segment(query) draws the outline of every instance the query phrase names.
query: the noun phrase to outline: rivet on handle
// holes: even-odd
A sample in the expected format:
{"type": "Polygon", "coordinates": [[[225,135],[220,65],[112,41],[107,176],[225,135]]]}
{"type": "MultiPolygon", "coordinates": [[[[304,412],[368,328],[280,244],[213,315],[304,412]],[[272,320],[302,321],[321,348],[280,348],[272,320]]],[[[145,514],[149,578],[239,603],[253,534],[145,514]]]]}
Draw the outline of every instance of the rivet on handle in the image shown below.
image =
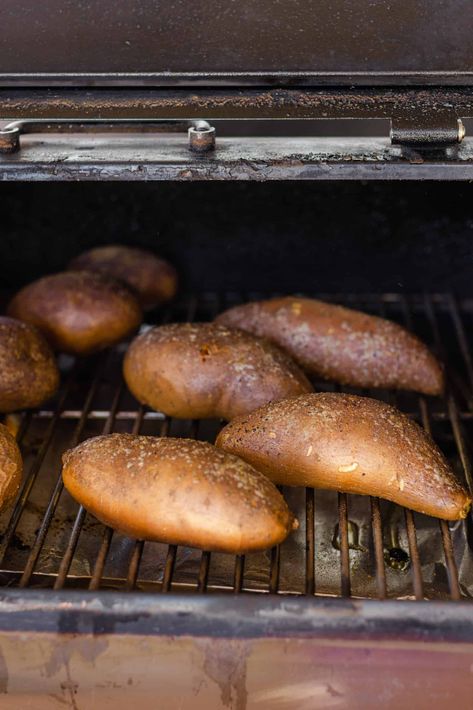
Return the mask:
{"type": "Polygon", "coordinates": [[[17,151],[20,147],[20,129],[16,126],[5,126],[5,128],[0,131],[0,153],[12,153],[17,151]]]}
{"type": "Polygon", "coordinates": [[[189,149],[195,152],[204,153],[215,149],[215,145],[216,135],[215,128],[205,121],[198,121],[188,129],[189,143],[189,149]]]}

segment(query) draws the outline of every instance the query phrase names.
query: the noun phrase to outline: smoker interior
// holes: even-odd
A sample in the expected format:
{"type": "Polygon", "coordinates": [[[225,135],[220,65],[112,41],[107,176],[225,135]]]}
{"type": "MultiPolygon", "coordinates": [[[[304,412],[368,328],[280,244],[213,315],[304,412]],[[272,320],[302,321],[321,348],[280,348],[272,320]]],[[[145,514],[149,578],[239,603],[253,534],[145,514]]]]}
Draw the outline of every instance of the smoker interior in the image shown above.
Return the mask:
{"type": "MultiPolygon", "coordinates": [[[[149,315],[148,322],[211,320],[222,309],[250,299],[286,292],[316,295],[392,319],[415,330],[446,363],[449,386],[444,399],[383,391],[361,392],[397,405],[432,433],[460,478],[471,484],[469,452],[473,412],[473,372],[470,346],[473,312],[471,293],[471,185],[447,184],[226,184],[166,184],[159,185],[61,184],[2,184],[4,215],[0,247],[4,301],[14,289],[38,275],[61,269],[74,254],[95,244],[120,242],[153,247],[176,264],[182,276],[181,295],[174,303],[149,315]]],[[[88,437],[111,431],[195,437],[213,442],[221,422],[173,420],[138,405],[120,379],[124,344],[107,352],[79,362],[62,356],[63,384],[57,398],[42,409],[20,416],[18,436],[25,459],[25,481],[14,507],[1,515],[0,581],[5,587],[198,593],[207,592],[250,593],[409,599],[459,599],[473,596],[471,520],[447,524],[373,498],[294,488],[282,490],[302,525],[283,545],[267,552],[239,557],[128,539],[98,523],[71,499],[61,486],[60,469],[61,452],[88,437]]],[[[338,389],[328,383],[314,382],[317,390],[338,389]]]]}

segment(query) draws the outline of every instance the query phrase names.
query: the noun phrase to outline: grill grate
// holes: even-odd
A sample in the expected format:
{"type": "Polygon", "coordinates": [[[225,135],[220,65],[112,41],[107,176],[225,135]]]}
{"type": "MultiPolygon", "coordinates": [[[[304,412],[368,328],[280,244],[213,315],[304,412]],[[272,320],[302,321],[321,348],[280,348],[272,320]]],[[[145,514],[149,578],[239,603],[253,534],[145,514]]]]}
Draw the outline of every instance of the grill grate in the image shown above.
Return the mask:
{"type": "MultiPolygon", "coordinates": [[[[15,506],[1,517],[0,584],[21,587],[140,590],[162,592],[247,592],[391,598],[460,598],[473,596],[473,558],[469,546],[469,521],[451,524],[425,517],[378,499],[309,489],[283,489],[290,506],[300,518],[300,529],[283,544],[265,553],[237,557],[129,539],[102,525],[76,504],[63,488],[60,472],[61,452],[88,437],[119,430],[164,436],[189,436],[213,441],[220,425],[216,422],[178,421],[139,406],[127,391],[120,374],[123,346],[80,363],[64,358],[64,369],[69,372],[53,407],[23,415],[17,435],[25,458],[25,479],[15,506]]],[[[409,296],[386,294],[382,296],[321,295],[328,299],[394,319],[419,333],[447,363],[450,386],[444,399],[435,400],[409,393],[363,392],[397,405],[430,431],[459,473],[472,487],[472,475],[467,443],[473,423],[473,367],[468,336],[473,318],[473,301],[456,302],[452,295],[409,296]]],[[[223,308],[262,294],[203,295],[176,302],[164,313],[163,320],[209,320],[223,308]]],[[[338,389],[326,383],[315,383],[317,389],[338,389]]]]}

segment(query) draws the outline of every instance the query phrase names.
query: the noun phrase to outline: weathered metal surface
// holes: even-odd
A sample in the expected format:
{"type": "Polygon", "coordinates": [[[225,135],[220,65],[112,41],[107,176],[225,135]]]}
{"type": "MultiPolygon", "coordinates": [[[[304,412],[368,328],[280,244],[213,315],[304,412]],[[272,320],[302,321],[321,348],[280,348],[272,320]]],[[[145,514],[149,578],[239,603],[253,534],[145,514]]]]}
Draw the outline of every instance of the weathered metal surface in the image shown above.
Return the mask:
{"type": "Polygon", "coordinates": [[[193,3],[183,0],[170,3],[160,0],[89,0],[79,3],[74,0],[2,0],[0,14],[2,33],[0,44],[0,81],[31,83],[37,82],[81,85],[146,83],[153,84],[193,82],[218,83],[333,83],[471,83],[473,75],[473,53],[471,40],[473,21],[469,0],[453,0],[435,3],[429,0],[379,1],[374,3],[369,0],[293,0],[286,2],[271,0],[193,3]]]}
{"type": "Polygon", "coordinates": [[[0,635],[0,704],[3,710],[30,708],[34,710],[127,710],[135,706],[143,710],[220,710],[313,710],[317,708],[344,710],[395,710],[402,707],[424,710],[443,710],[447,707],[470,708],[473,689],[473,646],[469,644],[386,642],[382,644],[371,641],[345,642],[341,640],[328,642],[318,639],[259,639],[164,637],[109,635],[34,634],[14,632],[0,635]]]}
{"type": "Polygon", "coordinates": [[[283,138],[219,138],[216,150],[210,154],[198,155],[189,151],[185,136],[136,136],[29,135],[22,137],[22,149],[18,153],[0,156],[0,180],[45,181],[152,181],[178,180],[183,181],[208,180],[233,181],[308,180],[473,180],[473,140],[467,138],[456,152],[433,160],[424,158],[416,153],[403,157],[400,146],[391,146],[388,139],[372,138],[283,138]]]}
{"type": "Polygon", "coordinates": [[[364,600],[301,597],[296,599],[282,596],[216,594],[200,595],[94,592],[0,589],[0,632],[40,632],[80,634],[123,634],[247,639],[264,637],[339,640],[368,640],[372,642],[390,641],[473,644],[473,616],[470,604],[463,602],[364,600]]]}
{"type": "Polygon", "coordinates": [[[424,119],[430,122],[433,114],[460,117],[473,117],[473,88],[391,89],[282,89],[183,89],[178,90],[123,88],[118,90],[102,89],[37,89],[2,88],[0,92],[0,119],[57,119],[61,118],[98,119],[215,119],[244,118],[248,119],[333,118],[417,118],[421,123],[424,119]]]}

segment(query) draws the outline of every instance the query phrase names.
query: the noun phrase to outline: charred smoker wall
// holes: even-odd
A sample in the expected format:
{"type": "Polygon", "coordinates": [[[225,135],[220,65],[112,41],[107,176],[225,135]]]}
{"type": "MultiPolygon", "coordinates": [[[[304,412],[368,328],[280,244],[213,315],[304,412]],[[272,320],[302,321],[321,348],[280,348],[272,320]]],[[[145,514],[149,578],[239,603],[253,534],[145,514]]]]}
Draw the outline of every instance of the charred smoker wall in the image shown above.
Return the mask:
{"type": "Polygon", "coordinates": [[[427,182],[377,183],[342,182],[208,183],[92,183],[2,183],[0,193],[3,208],[0,247],[2,288],[9,291],[40,275],[62,269],[69,259],[81,250],[95,245],[119,242],[151,247],[175,263],[182,275],[184,291],[201,293],[206,291],[355,292],[363,293],[455,291],[459,296],[470,296],[473,267],[473,215],[471,210],[473,187],[470,183],[427,182]]]}

